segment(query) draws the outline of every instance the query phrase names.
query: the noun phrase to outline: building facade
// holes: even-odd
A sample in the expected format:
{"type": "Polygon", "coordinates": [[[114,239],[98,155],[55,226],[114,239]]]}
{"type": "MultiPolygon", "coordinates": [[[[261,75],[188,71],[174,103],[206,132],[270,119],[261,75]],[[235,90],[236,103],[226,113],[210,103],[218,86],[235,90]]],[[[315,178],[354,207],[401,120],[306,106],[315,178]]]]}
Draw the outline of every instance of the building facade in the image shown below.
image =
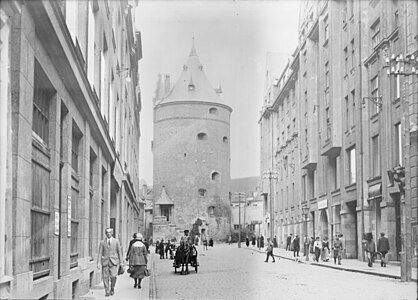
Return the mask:
{"type": "Polygon", "coordinates": [[[85,293],[102,278],[96,266],[98,245],[107,227],[114,228],[114,236],[121,240],[122,246],[126,247],[133,232],[143,229],[143,204],[139,199],[139,115],[141,107],[139,88],[138,61],[142,58],[140,33],[134,31],[133,8],[137,3],[133,1],[1,1],[1,119],[2,125],[0,210],[2,214],[0,224],[0,298],[29,299],[73,299],[85,293]]]}
{"type": "Polygon", "coordinates": [[[281,76],[268,87],[273,95],[266,99],[260,116],[261,142],[261,170],[265,172],[272,167],[279,175],[277,181],[264,179],[265,193],[270,193],[269,189],[275,191],[272,198],[277,215],[275,228],[282,243],[288,233],[332,238],[342,232],[346,241],[346,251],[349,258],[363,259],[363,234],[372,232],[375,242],[383,231],[389,239],[391,250],[388,259],[401,261],[403,279],[407,279],[411,265],[416,265],[417,253],[417,85],[416,65],[417,61],[418,5],[416,1],[348,1],[305,1],[301,7],[299,30],[299,43],[290,63],[286,66],[281,76]],[[399,71],[392,72],[390,64],[399,71]]]}
{"type": "Polygon", "coordinates": [[[224,239],[230,229],[230,207],[229,202],[230,180],[230,115],[232,110],[220,96],[221,90],[213,88],[206,76],[193,44],[192,49],[177,83],[171,89],[169,76],[161,77],[157,84],[157,92],[154,101],[154,138],[153,143],[154,177],[153,190],[154,194],[153,215],[153,239],[171,239],[180,236],[185,229],[198,228],[200,234],[210,235],[214,240],[224,239]]]}

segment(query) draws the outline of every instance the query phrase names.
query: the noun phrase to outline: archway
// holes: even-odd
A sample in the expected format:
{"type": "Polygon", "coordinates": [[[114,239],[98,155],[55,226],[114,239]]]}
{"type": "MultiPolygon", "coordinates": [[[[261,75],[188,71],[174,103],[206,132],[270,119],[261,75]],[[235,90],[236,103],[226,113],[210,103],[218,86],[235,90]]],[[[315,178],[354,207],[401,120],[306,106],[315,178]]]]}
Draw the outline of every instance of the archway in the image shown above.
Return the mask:
{"type": "Polygon", "coordinates": [[[329,238],[328,229],[328,218],[327,214],[326,209],[322,209],[320,215],[320,229],[321,239],[324,239],[325,237],[329,238]]]}

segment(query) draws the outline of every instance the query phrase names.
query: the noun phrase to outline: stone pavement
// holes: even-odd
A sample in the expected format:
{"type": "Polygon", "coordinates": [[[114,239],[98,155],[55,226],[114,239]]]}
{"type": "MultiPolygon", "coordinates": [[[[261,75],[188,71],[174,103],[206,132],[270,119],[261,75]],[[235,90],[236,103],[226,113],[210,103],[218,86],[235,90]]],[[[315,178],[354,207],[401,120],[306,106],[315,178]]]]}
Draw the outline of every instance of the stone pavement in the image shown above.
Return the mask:
{"type": "Polygon", "coordinates": [[[152,292],[155,290],[152,288],[154,279],[153,275],[152,277],[154,264],[152,252],[154,250],[150,248],[151,253],[152,254],[148,256],[149,260],[148,266],[151,271],[151,276],[143,279],[141,283],[141,289],[133,288],[134,280],[130,278],[128,273],[126,271],[122,276],[118,276],[116,285],[115,289],[115,293],[113,296],[105,297],[105,293],[104,289],[103,282],[90,289],[88,293],[79,297],[79,300],[127,300],[150,299],[154,299],[152,292]]]}
{"type": "MultiPolygon", "coordinates": [[[[344,259],[341,261],[341,265],[336,264],[335,265],[332,256],[328,262],[319,262],[313,261],[313,256],[309,254],[309,261],[306,261],[306,257],[303,255],[303,250],[300,254],[299,261],[301,263],[306,263],[317,266],[331,268],[340,270],[345,271],[354,272],[397,279],[401,279],[400,265],[397,265],[396,262],[389,262],[386,267],[380,267],[380,260],[376,260],[372,267],[367,267],[367,262],[363,262],[359,260],[355,259],[344,259]]],[[[287,251],[282,248],[274,248],[273,252],[275,257],[284,258],[282,259],[294,260],[293,251],[287,251]]],[[[247,248],[244,243],[242,247],[243,249],[254,250],[263,253],[265,252],[265,249],[258,249],[251,245],[247,248]]],[[[412,268],[412,280],[417,282],[417,268],[412,268]]]]}

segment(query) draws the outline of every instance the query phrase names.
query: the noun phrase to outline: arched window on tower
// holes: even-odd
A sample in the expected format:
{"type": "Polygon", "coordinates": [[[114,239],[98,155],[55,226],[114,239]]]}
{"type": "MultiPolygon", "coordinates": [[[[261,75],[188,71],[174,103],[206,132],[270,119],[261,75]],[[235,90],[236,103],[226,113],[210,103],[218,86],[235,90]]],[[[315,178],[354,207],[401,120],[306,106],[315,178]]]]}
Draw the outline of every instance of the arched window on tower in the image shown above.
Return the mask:
{"type": "Polygon", "coordinates": [[[207,193],[206,189],[201,188],[198,190],[199,196],[203,197],[206,196],[206,191],[207,193]]]}
{"type": "Polygon", "coordinates": [[[218,109],[213,107],[209,109],[209,113],[214,115],[218,115],[218,109]]]}
{"type": "Polygon", "coordinates": [[[205,133],[198,133],[197,138],[199,140],[207,140],[208,138],[207,134],[205,133]]]}
{"type": "Polygon", "coordinates": [[[218,183],[221,179],[221,177],[220,173],[219,173],[215,171],[213,173],[212,171],[211,177],[212,181],[217,181],[218,183]]]}

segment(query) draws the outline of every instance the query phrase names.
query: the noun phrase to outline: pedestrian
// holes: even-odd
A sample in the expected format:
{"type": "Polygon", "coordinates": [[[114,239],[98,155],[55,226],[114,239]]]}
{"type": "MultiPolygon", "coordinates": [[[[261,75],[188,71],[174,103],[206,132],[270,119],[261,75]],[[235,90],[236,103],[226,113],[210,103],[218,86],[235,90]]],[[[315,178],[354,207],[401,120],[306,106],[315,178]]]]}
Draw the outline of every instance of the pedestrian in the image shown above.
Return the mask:
{"type": "Polygon", "coordinates": [[[206,250],[208,249],[208,241],[206,236],[205,234],[203,241],[203,249],[206,250]]]}
{"type": "Polygon", "coordinates": [[[228,242],[230,246],[232,241],[232,237],[230,234],[228,237],[228,242]]]}
{"type": "Polygon", "coordinates": [[[105,296],[113,295],[115,290],[116,281],[120,264],[123,262],[121,248],[119,240],[112,236],[113,232],[113,228],[107,228],[105,231],[106,236],[100,243],[98,251],[97,262],[97,268],[102,268],[102,277],[105,290],[105,296]],[[109,278],[111,284],[109,289],[109,278]]]}
{"type": "Polygon", "coordinates": [[[293,241],[293,256],[296,257],[294,258],[299,257],[300,245],[300,240],[298,235],[296,235],[294,240],[293,241]]]}
{"type": "Polygon", "coordinates": [[[339,240],[340,240],[342,244],[341,259],[346,258],[346,242],[344,237],[342,233],[340,233],[339,236],[339,240]]]}
{"type": "Polygon", "coordinates": [[[329,260],[329,255],[330,251],[328,237],[324,237],[323,242],[322,240],[322,245],[321,260],[325,262],[328,262],[329,260]]]}
{"type": "Polygon", "coordinates": [[[292,238],[292,234],[288,235],[288,236],[286,240],[286,249],[284,250],[289,251],[290,251],[291,247],[292,238]]]}
{"type": "Polygon", "coordinates": [[[386,260],[385,256],[388,252],[390,250],[389,241],[385,236],[385,232],[384,234],[382,231],[381,236],[378,240],[377,246],[377,250],[380,254],[381,258],[381,267],[386,267],[386,260]]]}
{"type": "Polygon", "coordinates": [[[273,253],[273,244],[270,239],[271,238],[267,238],[267,246],[266,250],[267,256],[265,262],[268,262],[270,255],[272,258],[274,264],[275,260],[273,253]]]}
{"type": "Polygon", "coordinates": [[[343,250],[343,246],[342,242],[339,237],[339,235],[337,235],[333,243],[333,249],[334,263],[335,265],[338,259],[338,265],[341,265],[341,254],[343,250]]]}
{"type": "Polygon", "coordinates": [[[264,237],[261,233],[260,242],[260,249],[263,248],[264,248],[264,237]]]}
{"type": "Polygon", "coordinates": [[[273,246],[274,248],[278,248],[277,237],[277,235],[274,235],[273,242],[273,246]]]}
{"type": "Polygon", "coordinates": [[[196,235],[194,241],[194,245],[197,246],[199,245],[199,237],[200,236],[196,235]]]}
{"type": "Polygon", "coordinates": [[[321,254],[321,250],[322,244],[320,240],[320,238],[321,237],[317,236],[314,243],[314,248],[315,258],[316,262],[319,262],[319,258],[321,254]]]}
{"type": "Polygon", "coordinates": [[[252,240],[252,246],[254,247],[256,244],[256,239],[255,235],[253,235],[252,240]]]}
{"type": "Polygon", "coordinates": [[[160,256],[160,259],[164,259],[164,250],[165,252],[164,245],[164,239],[161,239],[161,242],[159,244],[159,250],[158,252],[160,256]]]}
{"type": "Polygon", "coordinates": [[[212,237],[210,237],[209,242],[209,247],[213,247],[214,242],[212,237]]]}
{"type": "Polygon", "coordinates": [[[166,245],[165,248],[165,257],[166,259],[170,258],[168,256],[169,253],[171,258],[172,254],[172,253],[170,240],[168,240],[166,245]]]}
{"type": "Polygon", "coordinates": [[[127,258],[129,261],[130,277],[134,279],[134,288],[141,289],[141,282],[145,275],[145,271],[147,268],[148,257],[147,259],[148,252],[145,245],[143,241],[143,237],[141,233],[135,233],[135,239],[131,241],[133,243],[130,243],[127,254],[127,258]]]}
{"type": "Polygon", "coordinates": [[[246,246],[249,247],[249,239],[247,235],[246,240],[246,246]]]}
{"type": "Polygon", "coordinates": [[[310,238],[309,251],[309,252],[313,258],[314,261],[315,259],[315,252],[314,247],[315,239],[316,238],[312,237],[310,238]]]}
{"type": "Polygon", "coordinates": [[[155,251],[156,254],[160,253],[159,252],[160,247],[159,246],[160,243],[159,240],[156,240],[155,251]]]}
{"type": "Polygon", "coordinates": [[[373,237],[372,233],[367,233],[365,236],[365,241],[363,241],[364,251],[365,249],[367,260],[368,258],[368,265],[369,267],[373,267],[374,257],[376,249],[375,244],[373,240],[373,237]]]}
{"type": "Polygon", "coordinates": [[[257,236],[256,245],[257,243],[257,248],[260,249],[260,238],[261,237],[257,236]]]}

